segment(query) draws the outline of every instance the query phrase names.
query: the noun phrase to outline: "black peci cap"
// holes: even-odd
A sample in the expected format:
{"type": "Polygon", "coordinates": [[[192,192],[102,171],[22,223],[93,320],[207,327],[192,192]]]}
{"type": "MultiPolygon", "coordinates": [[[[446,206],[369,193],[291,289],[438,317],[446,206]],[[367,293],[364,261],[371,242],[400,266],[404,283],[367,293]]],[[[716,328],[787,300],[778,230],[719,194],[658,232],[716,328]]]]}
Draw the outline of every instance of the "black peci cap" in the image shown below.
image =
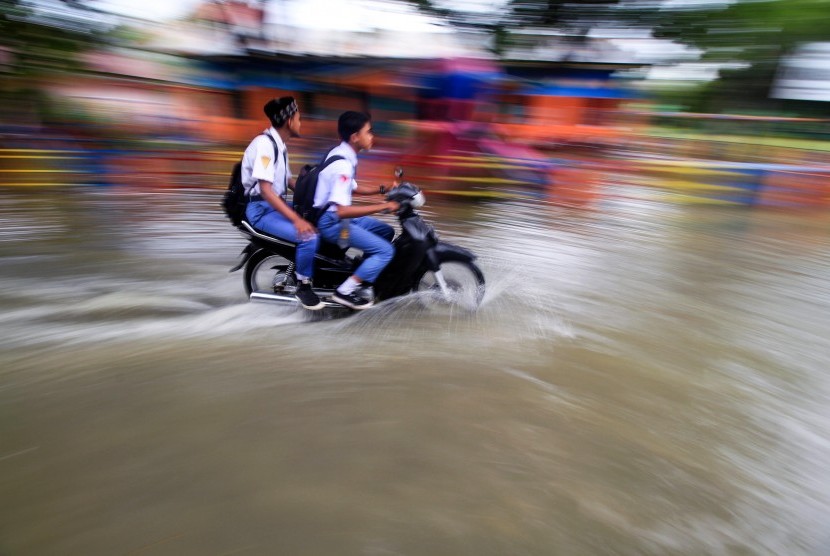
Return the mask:
{"type": "Polygon", "coordinates": [[[277,99],[271,99],[265,104],[263,109],[265,114],[275,127],[282,127],[298,110],[298,106],[294,97],[288,96],[277,99]]]}

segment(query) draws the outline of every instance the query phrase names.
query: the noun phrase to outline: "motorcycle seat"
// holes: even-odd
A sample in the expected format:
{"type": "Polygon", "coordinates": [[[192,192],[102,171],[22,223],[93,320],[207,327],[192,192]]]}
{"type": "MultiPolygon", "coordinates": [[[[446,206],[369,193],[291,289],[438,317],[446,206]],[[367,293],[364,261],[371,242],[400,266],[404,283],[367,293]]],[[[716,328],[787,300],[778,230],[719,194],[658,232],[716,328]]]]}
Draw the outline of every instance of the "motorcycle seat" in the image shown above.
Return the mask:
{"type": "MultiPolygon", "coordinates": [[[[251,239],[254,239],[268,243],[272,243],[296,248],[296,243],[282,239],[266,232],[254,228],[247,220],[243,220],[238,227],[240,231],[251,239]]],[[[321,239],[318,249],[318,254],[332,259],[347,259],[346,254],[347,249],[343,249],[335,244],[325,241],[321,239]]]]}
{"type": "Polygon", "coordinates": [[[255,228],[246,220],[242,220],[238,228],[242,233],[248,236],[252,239],[256,239],[267,242],[296,247],[296,243],[282,239],[266,232],[255,228]]]}

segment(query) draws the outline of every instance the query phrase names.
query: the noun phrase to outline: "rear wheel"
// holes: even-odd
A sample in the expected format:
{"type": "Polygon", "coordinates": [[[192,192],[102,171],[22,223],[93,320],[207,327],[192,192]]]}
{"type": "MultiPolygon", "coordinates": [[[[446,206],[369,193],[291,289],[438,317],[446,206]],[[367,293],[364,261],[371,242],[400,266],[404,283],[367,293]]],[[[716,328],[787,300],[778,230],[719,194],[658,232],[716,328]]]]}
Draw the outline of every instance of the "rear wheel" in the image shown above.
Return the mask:
{"type": "Polygon", "coordinates": [[[482,272],[474,263],[467,261],[445,261],[440,263],[440,269],[437,273],[427,269],[416,279],[414,291],[422,294],[422,298],[425,304],[432,305],[454,305],[471,310],[477,309],[483,299],[485,291],[485,280],[482,272]]]}
{"type": "Polygon", "coordinates": [[[292,271],[291,275],[286,276],[289,266],[289,260],[266,250],[261,250],[253,255],[245,266],[244,287],[248,296],[255,292],[264,293],[280,293],[293,294],[296,287],[296,282],[292,271]]]}

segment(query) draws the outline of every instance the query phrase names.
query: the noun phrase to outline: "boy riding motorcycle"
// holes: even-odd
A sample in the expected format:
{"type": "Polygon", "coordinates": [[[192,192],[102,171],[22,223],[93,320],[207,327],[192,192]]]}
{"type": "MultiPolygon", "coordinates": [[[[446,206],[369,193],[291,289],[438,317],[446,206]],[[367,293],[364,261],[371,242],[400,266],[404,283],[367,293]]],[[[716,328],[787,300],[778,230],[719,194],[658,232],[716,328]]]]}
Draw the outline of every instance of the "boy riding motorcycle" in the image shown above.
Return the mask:
{"type": "Polygon", "coordinates": [[[354,273],[338,286],[332,296],[332,300],[351,309],[362,310],[371,307],[375,301],[359,296],[356,292],[363,282],[373,282],[393,258],[394,248],[391,243],[394,236],[394,228],[370,216],[372,214],[396,211],[400,204],[393,200],[369,205],[352,206],[352,193],[365,194],[383,194],[387,189],[383,187],[359,185],[355,179],[359,152],[372,149],[374,136],[369,115],[361,112],[347,111],[338,118],[338,133],[342,142],[328,153],[326,158],[338,155],[344,158],[331,163],[319,173],[313,207],[326,210],[317,223],[319,234],[324,240],[334,243],[339,243],[341,247],[352,246],[363,251],[364,259],[354,273]]]}

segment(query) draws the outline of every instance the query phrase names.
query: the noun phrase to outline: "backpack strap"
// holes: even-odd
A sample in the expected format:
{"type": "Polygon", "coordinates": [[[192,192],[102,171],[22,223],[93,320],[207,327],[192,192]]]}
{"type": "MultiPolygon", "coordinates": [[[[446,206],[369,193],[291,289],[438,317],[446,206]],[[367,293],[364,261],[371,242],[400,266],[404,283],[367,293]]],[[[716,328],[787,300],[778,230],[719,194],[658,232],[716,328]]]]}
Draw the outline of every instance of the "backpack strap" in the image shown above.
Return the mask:
{"type": "MultiPolygon", "coordinates": [[[[320,165],[317,174],[319,180],[319,174],[327,167],[331,164],[337,161],[341,160],[345,160],[345,157],[338,155],[330,156],[326,155],[328,157],[323,160],[320,165]]],[[[332,202],[328,202],[323,206],[318,209],[315,209],[320,216],[327,211],[334,203],[332,202]]],[[[313,208],[313,198],[311,202],[313,208]]]]}
{"type": "MultiPolygon", "coordinates": [[[[288,168],[287,153],[287,149],[282,151],[285,169],[284,178],[284,191],[282,196],[283,200],[287,194],[288,190],[288,168]]],[[[262,135],[266,136],[271,142],[274,148],[274,157],[275,161],[279,152],[280,152],[276,142],[272,136],[268,132],[263,132],[262,135]]]]}
{"type": "Polygon", "coordinates": [[[345,160],[345,157],[344,157],[340,155],[334,155],[324,160],[321,165],[320,170],[321,171],[334,162],[338,161],[339,160],[345,160]]]}

